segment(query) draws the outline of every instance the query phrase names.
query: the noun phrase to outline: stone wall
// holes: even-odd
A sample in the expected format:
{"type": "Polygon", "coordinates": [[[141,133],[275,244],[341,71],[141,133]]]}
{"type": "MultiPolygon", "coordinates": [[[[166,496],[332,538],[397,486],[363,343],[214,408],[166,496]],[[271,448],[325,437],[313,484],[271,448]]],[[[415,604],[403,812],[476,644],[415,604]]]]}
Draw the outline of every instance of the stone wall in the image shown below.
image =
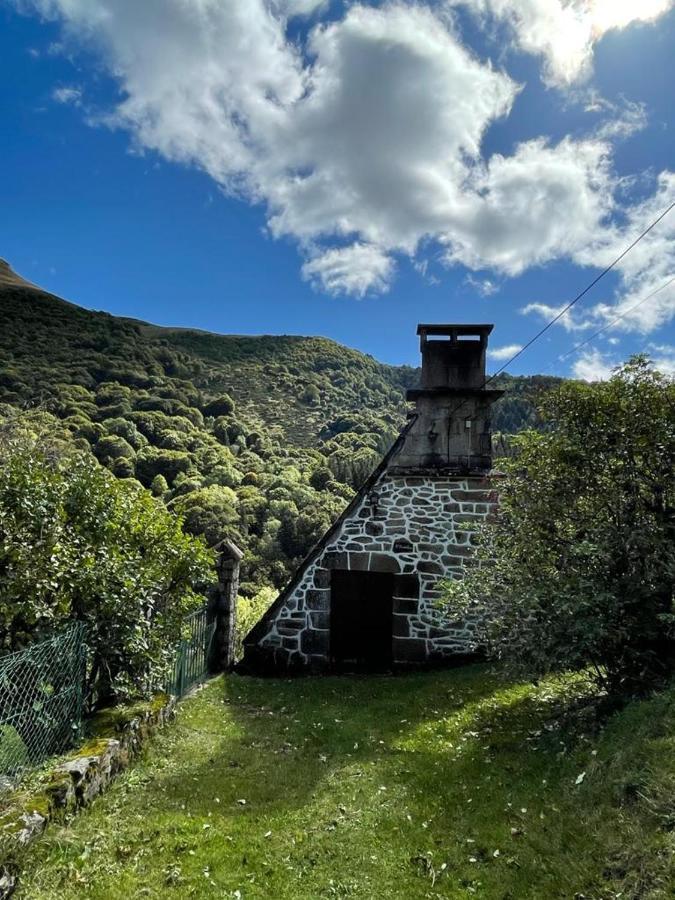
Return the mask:
{"type": "Polygon", "coordinates": [[[387,470],[304,570],[298,583],[267,623],[267,630],[249,652],[257,667],[322,670],[329,664],[330,632],[329,628],[331,570],[336,569],[394,573],[393,657],[395,664],[421,664],[472,652],[474,623],[449,621],[434,604],[440,596],[439,579],[461,578],[472,557],[472,526],[493,512],[497,500],[488,480],[479,476],[445,477],[434,475],[408,475],[387,470]]]}
{"type": "Polygon", "coordinates": [[[42,834],[50,822],[64,822],[104,791],[119,772],[126,768],[132,759],[138,755],[154,732],[175,716],[175,699],[160,694],[154,701],[129,708],[119,707],[101,712],[94,721],[96,736],[68,758],[59,762],[41,778],[40,785],[28,796],[19,791],[7,798],[5,806],[0,812],[0,900],[4,900],[13,894],[17,881],[18,861],[25,847],[42,834]]]}

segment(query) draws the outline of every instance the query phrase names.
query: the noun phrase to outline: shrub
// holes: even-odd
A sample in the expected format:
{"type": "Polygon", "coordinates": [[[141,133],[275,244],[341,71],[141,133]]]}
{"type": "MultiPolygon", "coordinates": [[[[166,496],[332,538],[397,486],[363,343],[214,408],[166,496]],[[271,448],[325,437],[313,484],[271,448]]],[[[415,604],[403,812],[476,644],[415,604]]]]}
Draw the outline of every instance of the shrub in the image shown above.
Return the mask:
{"type": "Polygon", "coordinates": [[[551,429],[543,434],[528,432],[515,440],[519,456],[504,462],[506,477],[500,484],[500,508],[496,522],[483,528],[478,558],[482,564],[460,583],[448,587],[449,606],[456,615],[481,615],[480,636],[490,654],[535,677],[549,672],[586,667],[612,695],[639,695],[665,682],[675,668],[675,619],[672,600],[675,571],[675,382],[651,370],[645,360],[637,357],[603,384],[565,383],[542,407],[551,429]]]}
{"type": "Polygon", "coordinates": [[[161,497],[168,491],[168,485],[166,479],[160,473],[154,477],[150,486],[154,496],[161,497]]]}
{"type": "Polygon", "coordinates": [[[269,608],[276,598],[278,592],[272,587],[262,587],[252,598],[239,597],[237,601],[237,622],[234,653],[236,661],[243,656],[243,640],[248,633],[269,608]]]}
{"type": "Polygon", "coordinates": [[[213,417],[226,416],[231,415],[235,409],[235,404],[231,397],[227,394],[222,394],[221,396],[209,402],[203,409],[204,415],[213,417]]]}
{"type": "Polygon", "coordinates": [[[105,435],[98,440],[95,446],[94,451],[98,459],[103,463],[121,458],[134,459],[136,454],[133,448],[125,439],[116,435],[105,435]]]}
{"type": "Polygon", "coordinates": [[[137,458],[136,469],[137,476],[144,485],[149,486],[156,475],[161,474],[171,485],[179,474],[188,472],[191,467],[191,461],[188,453],[172,450],[160,450],[150,447],[146,447],[139,454],[137,458]]]}
{"type": "Polygon", "coordinates": [[[75,450],[69,441],[60,439],[52,419],[24,416],[0,424],[0,647],[7,652],[18,649],[74,619],[86,623],[92,663],[88,675],[88,698],[94,704],[161,687],[182,615],[203,602],[195,587],[210,580],[212,557],[202,543],[184,534],[180,520],[133,481],[118,481],[89,455],[75,450]]]}
{"type": "Polygon", "coordinates": [[[329,484],[333,481],[333,472],[328,468],[323,466],[314,470],[310,476],[309,482],[312,487],[320,491],[325,490],[329,484]]]}

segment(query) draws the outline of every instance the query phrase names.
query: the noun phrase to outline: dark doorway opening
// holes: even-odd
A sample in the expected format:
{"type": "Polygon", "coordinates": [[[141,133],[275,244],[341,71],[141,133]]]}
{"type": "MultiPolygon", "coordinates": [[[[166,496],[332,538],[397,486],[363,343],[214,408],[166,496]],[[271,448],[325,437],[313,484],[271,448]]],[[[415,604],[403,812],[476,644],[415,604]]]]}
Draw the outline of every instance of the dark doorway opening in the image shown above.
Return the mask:
{"type": "Polygon", "coordinates": [[[332,663],[340,670],[352,670],[385,671],[391,668],[393,659],[392,646],[393,574],[353,571],[333,570],[331,580],[330,642],[332,663]]]}

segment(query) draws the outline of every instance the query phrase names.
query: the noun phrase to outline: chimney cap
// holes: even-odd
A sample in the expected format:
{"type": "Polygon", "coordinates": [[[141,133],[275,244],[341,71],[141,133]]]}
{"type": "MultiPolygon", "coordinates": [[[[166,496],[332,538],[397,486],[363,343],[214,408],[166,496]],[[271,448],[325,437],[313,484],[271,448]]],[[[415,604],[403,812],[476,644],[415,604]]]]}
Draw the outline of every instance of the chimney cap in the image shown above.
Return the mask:
{"type": "Polygon", "coordinates": [[[423,336],[428,335],[452,335],[453,333],[457,335],[476,335],[487,336],[492,332],[494,325],[489,323],[475,324],[466,324],[462,323],[454,324],[426,324],[422,323],[417,325],[417,335],[423,336]]]}

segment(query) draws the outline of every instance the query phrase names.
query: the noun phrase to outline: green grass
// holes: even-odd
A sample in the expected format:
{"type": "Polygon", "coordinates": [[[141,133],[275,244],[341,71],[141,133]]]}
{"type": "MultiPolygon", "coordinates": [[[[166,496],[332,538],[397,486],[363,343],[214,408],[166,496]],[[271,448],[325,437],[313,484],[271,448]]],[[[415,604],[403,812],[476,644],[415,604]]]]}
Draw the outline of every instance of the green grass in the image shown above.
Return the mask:
{"type": "Polygon", "coordinates": [[[332,678],[279,681],[231,677],[216,680],[181,707],[177,723],[158,735],[146,758],[134,766],[68,828],[52,828],[32,851],[23,874],[20,898],[279,898],[500,898],[673,898],[675,885],[675,692],[629,706],[599,730],[580,686],[551,682],[535,687],[503,683],[482,666],[458,670],[401,677],[332,678]]]}

